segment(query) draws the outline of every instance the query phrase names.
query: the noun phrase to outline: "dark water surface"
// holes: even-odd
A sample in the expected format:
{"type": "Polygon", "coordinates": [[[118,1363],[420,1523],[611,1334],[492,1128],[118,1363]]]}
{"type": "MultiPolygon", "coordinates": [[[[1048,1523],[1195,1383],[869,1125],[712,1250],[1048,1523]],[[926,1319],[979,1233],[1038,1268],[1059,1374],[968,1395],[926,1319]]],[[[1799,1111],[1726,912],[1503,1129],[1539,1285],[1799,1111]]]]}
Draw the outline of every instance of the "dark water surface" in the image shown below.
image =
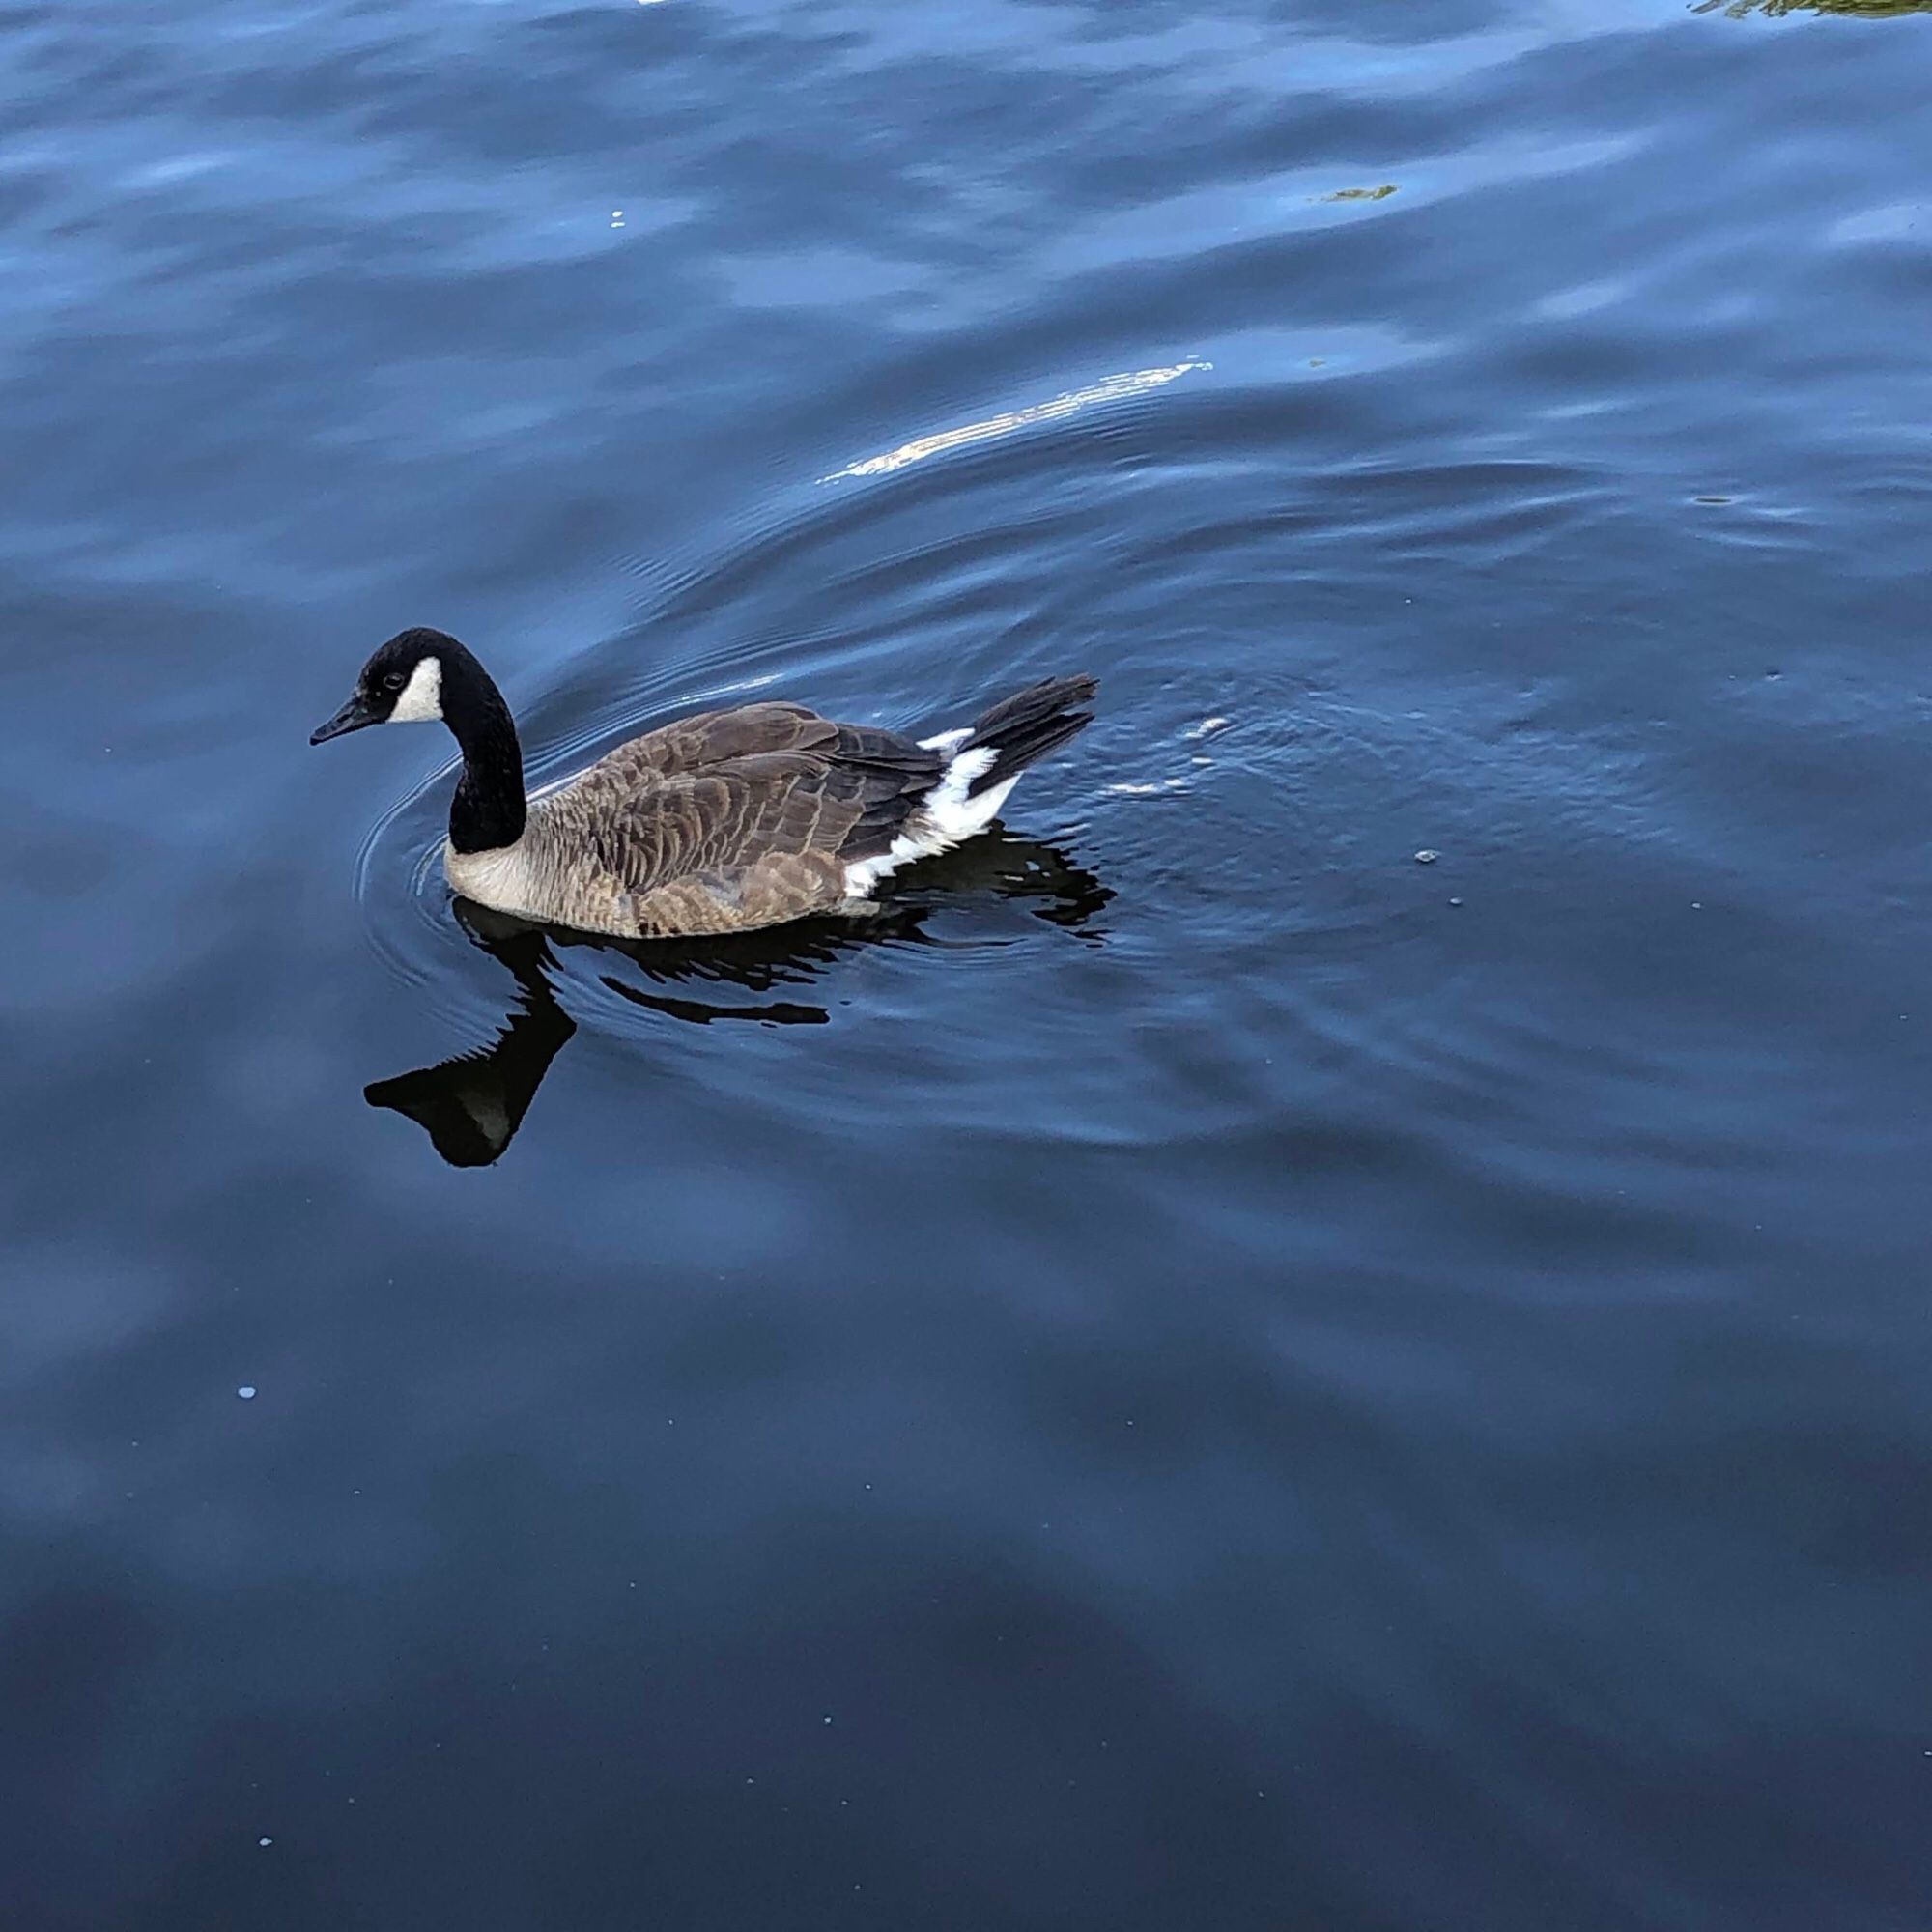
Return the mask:
{"type": "Polygon", "coordinates": [[[1427,5],[449,0],[14,0],[0,6],[0,1923],[10,1932],[555,1929],[1220,1932],[1908,1932],[1932,1924],[1932,17],[1519,0],[1427,5]],[[850,718],[939,726],[1050,670],[1100,674],[1098,723],[1015,794],[1006,837],[925,869],[883,925],[669,956],[465,928],[435,872],[447,738],[396,730],[307,751],[369,647],[409,621],[455,629],[500,673],[545,777],[679,706],[778,688],[850,718]]]}

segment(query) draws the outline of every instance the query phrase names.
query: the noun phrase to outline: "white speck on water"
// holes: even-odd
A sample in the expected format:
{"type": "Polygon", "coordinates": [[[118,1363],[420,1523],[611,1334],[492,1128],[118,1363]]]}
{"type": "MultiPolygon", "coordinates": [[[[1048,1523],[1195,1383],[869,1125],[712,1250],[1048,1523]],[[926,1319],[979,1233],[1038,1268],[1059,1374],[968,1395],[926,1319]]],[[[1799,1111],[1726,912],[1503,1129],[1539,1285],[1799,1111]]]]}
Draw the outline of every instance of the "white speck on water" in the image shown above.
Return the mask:
{"type": "Polygon", "coordinates": [[[612,229],[621,229],[624,225],[623,210],[611,210],[611,225],[612,229]]]}
{"type": "Polygon", "coordinates": [[[1149,796],[1188,790],[1188,780],[1177,777],[1158,782],[1120,782],[1104,787],[1108,794],[1125,796],[1149,796]]]}
{"type": "Polygon", "coordinates": [[[1463,899],[1460,896],[1451,896],[1447,902],[1450,907],[1460,907],[1464,903],[1463,899]]]}
{"type": "Polygon", "coordinates": [[[1233,721],[1223,716],[1209,716],[1184,730],[1181,735],[1188,741],[1200,741],[1227,728],[1233,721]]]}
{"type": "Polygon", "coordinates": [[[273,1842],[272,1837],[267,1836],[258,1837],[258,1847],[265,1848],[271,1846],[273,1842]]]}
{"type": "Polygon", "coordinates": [[[832,1714],[827,1714],[822,1717],[822,1724],[828,1726],[832,1724],[834,1720],[832,1714]]]}
{"type": "Polygon", "coordinates": [[[253,1400],[257,1394],[257,1389],[255,1385],[244,1384],[238,1387],[236,1391],[237,1396],[242,1400],[253,1400]]]}
{"type": "Polygon", "coordinates": [[[1423,848],[1416,851],[1413,856],[1416,863],[1422,865],[1432,865],[1438,860],[1439,854],[1436,850],[1430,848],[1423,848]]]}

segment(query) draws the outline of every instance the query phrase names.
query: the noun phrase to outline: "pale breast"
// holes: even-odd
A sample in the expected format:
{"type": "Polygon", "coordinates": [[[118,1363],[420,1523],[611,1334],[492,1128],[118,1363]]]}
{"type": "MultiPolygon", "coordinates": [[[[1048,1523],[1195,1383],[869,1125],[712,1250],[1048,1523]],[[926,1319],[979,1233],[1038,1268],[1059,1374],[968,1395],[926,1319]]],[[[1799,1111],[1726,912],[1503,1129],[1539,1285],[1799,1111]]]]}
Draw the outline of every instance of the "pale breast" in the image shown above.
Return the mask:
{"type": "Polygon", "coordinates": [[[482,905],[535,922],[625,937],[637,937],[639,928],[634,896],[621,877],[592,866],[568,867],[548,859],[543,846],[527,835],[514,845],[477,853],[458,853],[445,842],[444,873],[455,892],[482,905]]]}
{"type": "Polygon", "coordinates": [[[445,877],[452,888],[464,896],[494,909],[539,920],[548,916],[542,903],[542,882],[534,876],[530,857],[521,841],[511,846],[462,854],[446,841],[443,856],[445,877]]]}

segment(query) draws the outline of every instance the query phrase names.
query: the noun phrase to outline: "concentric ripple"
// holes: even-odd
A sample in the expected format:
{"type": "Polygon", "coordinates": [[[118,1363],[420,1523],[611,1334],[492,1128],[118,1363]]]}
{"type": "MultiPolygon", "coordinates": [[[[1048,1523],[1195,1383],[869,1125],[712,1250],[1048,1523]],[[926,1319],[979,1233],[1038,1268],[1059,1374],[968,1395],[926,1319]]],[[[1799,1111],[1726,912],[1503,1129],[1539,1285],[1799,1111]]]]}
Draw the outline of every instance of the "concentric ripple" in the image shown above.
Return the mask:
{"type": "MultiPolygon", "coordinates": [[[[1083,409],[1007,412],[1007,432],[909,441],[901,461],[753,503],[718,550],[661,562],[637,624],[571,654],[537,689],[513,659],[500,667],[541,785],[668,715],[775,689],[845,716],[907,726],[955,723],[1009,687],[1065,669],[1094,669],[1103,683],[1096,724],[1017,791],[1008,819],[1112,895],[1094,953],[1056,945],[1053,894],[986,883],[980,855],[961,854],[902,883],[897,918],[826,936],[759,965],[812,989],[791,1004],[875,1038],[906,1031],[894,1102],[1010,1126],[1018,1064],[1104,1009],[1120,1055],[1063,1072],[1028,1131],[1151,1144],[1260,1133],[1309,1109],[1420,1122],[1454,1161],[1458,1115],[1492,1117],[1507,1142],[1590,1144],[1671,1070],[1656,1052],[1574,1039],[1575,922],[1618,921],[1662,867],[1699,863],[1667,756],[1641,721],[1578,737],[1564,684],[1490,648],[1478,608],[1435,594],[1434,560],[1471,553],[1514,573],[1518,609],[1559,603],[1562,551],[1614,516],[1613,499],[1586,464],[1508,459],[1395,467],[1363,461],[1345,423],[1301,421],[1287,391],[1232,384],[1192,364],[1187,384],[1123,384],[1083,409]],[[1497,896],[1491,879],[1528,855],[1553,886],[1541,905],[1497,896]],[[1555,1063],[1567,1093],[1600,1082],[1604,1107],[1544,1118],[1555,1063]]],[[[363,845],[355,885],[373,945],[393,972],[460,1033],[487,1035],[504,988],[452,917],[438,860],[448,763],[386,811],[363,845]]],[[[687,999],[665,981],[733,980],[731,963],[566,944],[547,969],[574,1018],[662,1062],[668,1019],[728,1016],[731,1003],[687,999]]],[[[836,1054],[806,1037],[731,1045],[677,1039],[673,1064],[771,1104],[859,1118],[836,1054]]]]}

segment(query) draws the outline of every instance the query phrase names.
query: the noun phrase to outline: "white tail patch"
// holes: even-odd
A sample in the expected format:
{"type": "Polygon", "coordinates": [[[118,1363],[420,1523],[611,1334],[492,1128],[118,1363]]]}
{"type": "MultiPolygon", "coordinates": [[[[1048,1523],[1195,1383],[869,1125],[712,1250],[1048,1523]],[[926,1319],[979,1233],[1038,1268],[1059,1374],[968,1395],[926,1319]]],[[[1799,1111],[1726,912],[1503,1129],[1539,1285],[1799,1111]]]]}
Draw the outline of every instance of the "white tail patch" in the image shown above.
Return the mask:
{"type": "MultiPolygon", "coordinates": [[[[968,795],[970,785],[990,768],[998,753],[993,746],[978,746],[953,753],[939,781],[922,800],[904,832],[883,855],[846,867],[845,889],[849,898],[867,898],[880,879],[912,861],[942,852],[978,835],[990,825],[1017,781],[1017,776],[972,797],[968,795]]],[[[943,750],[971,738],[970,726],[923,741],[923,749],[943,750]]]]}
{"type": "Polygon", "coordinates": [[[938,785],[923,799],[921,816],[929,818],[936,832],[946,843],[957,843],[983,829],[997,810],[997,802],[987,809],[990,792],[969,800],[968,786],[990,768],[998,754],[992,746],[960,750],[952,757],[938,785]]]}

